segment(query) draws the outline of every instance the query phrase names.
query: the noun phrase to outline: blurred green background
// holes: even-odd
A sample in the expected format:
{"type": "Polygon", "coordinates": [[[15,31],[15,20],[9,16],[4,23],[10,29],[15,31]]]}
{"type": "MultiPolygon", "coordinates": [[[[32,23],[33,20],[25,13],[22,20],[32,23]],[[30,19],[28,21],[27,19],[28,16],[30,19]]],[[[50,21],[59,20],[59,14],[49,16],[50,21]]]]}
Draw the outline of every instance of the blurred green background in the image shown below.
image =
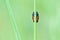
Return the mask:
{"type": "MultiPolygon", "coordinates": [[[[15,29],[14,28],[17,24],[17,26],[19,30],[20,35],[19,35],[21,40],[34,40],[34,25],[32,21],[32,17],[31,19],[32,15],[32,13],[34,9],[34,0],[0,0],[0,40],[17,40],[16,38],[15,29]],[[11,18],[13,17],[11,16],[14,16],[15,21],[11,18]],[[14,23],[15,22],[16,22],[16,24],[15,26],[14,23]],[[14,15],[10,15],[10,13],[12,14],[14,15]]],[[[36,11],[40,12],[39,13],[39,22],[37,24],[37,40],[60,40],[60,0],[36,0],[36,11]]]]}

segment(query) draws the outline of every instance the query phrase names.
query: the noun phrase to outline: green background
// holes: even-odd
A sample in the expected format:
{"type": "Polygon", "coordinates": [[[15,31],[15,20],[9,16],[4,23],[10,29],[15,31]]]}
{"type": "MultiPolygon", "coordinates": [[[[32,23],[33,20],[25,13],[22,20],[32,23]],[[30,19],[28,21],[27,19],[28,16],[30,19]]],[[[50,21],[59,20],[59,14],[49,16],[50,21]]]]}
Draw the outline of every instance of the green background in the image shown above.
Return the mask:
{"type": "MultiPolygon", "coordinates": [[[[13,28],[17,25],[17,26],[19,30],[20,35],[19,35],[21,40],[34,40],[34,25],[32,21],[32,13],[34,10],[34,0],[0,0],[0,40],[18,40],[16,39],[15,28],[13,28]],[[14,18],[14,19],[12,18],[13,16],[14,18]],[[16,22],[16,25],[14,23],[16,22]],[[15,21],[13,20],[15,19],[15,21]]],[[[37,24],[37,40],[60,40],[60,0],[36,0],[36,11],[40,12],[39,13],[39,22],[37,24]]]]}

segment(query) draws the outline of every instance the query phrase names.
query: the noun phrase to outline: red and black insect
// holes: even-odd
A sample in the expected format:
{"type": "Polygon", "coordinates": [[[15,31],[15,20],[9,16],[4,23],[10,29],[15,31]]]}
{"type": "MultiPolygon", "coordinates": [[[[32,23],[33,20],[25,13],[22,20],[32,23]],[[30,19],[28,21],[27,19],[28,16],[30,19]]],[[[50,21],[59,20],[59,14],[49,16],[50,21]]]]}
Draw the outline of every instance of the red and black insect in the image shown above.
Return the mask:
{"type": "MultiPolygon", "coordinates": [[[[36,13],[36,23],[38,23],[39,17],[39,15],[37,11],[36,13]]],[[[34,11],[32,14],[32,19],[34,23],[34,11]]]]}

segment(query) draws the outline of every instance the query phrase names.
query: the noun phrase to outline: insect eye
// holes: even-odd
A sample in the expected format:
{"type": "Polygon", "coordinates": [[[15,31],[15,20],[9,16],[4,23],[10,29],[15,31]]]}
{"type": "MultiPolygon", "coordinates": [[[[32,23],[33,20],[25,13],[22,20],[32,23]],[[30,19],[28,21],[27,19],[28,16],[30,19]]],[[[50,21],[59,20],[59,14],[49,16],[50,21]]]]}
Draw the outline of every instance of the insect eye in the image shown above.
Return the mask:
{"type": "Polygon", "coordinates": [[[32,15],[33,17],[34,15],[34,11],[32,15]]]}
{"type": "Polygon", "coordinates": [[[36,16],[39,16],[38,12],[36,12],[36,16]]]}

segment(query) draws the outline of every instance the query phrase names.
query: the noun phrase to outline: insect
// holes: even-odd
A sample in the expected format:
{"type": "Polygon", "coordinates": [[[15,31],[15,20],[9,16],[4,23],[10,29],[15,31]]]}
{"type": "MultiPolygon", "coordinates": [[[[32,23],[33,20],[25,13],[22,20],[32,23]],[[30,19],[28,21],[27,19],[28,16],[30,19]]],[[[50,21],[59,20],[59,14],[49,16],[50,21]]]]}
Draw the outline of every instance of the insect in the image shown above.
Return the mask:
{"type": "MultiPolygon", "coordinates": [[[[39,17],[39,15],[37,11],[36,13],[36,23],[38,23],[39,17]]],[[[32,14],[32,19],[34,23],[34,11],[32,14]]]]}

